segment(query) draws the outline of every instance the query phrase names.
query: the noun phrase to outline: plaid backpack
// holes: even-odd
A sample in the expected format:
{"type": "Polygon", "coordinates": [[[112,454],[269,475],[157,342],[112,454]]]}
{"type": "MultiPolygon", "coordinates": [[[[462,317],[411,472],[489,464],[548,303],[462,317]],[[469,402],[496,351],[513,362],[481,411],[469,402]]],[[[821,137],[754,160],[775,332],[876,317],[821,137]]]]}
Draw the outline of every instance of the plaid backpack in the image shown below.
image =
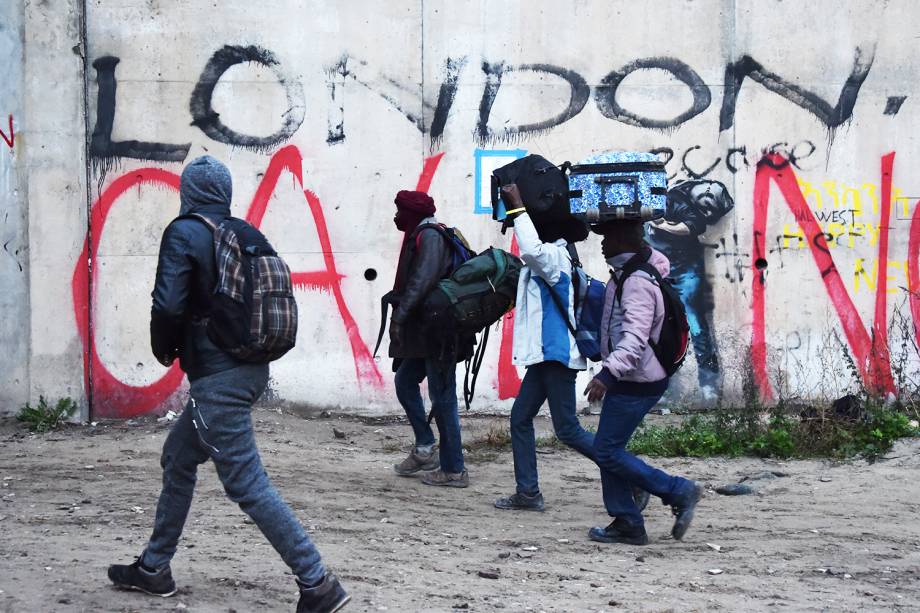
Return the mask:
{"type": "Polygon", "coordinates": [[[268,363],[281,357],[295,346],[298,319],[297,306],[293,295],[290,269],[273,248],[261,232],[243,220],[230,217],[223,220],[217,225],[205,216],[193,214],[179,218],[196,219],[206,224],[213,232],[217,275],[207,326],[208,337],[220,348],[239,360],[254,363],[268,363]]]}

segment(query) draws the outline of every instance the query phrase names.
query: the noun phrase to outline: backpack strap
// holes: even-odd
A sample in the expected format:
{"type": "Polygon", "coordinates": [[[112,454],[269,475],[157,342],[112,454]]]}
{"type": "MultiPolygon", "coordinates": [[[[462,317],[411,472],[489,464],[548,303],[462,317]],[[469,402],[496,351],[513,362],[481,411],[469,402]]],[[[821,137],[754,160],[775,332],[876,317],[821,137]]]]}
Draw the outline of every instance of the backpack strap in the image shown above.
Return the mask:
{"type": "Polygon", "coordinates": [[[386,330],[387,324],[387,318],[389,306],[394,302],[393,292],[389,292],[381,297],[381,321],[378,336],[372,357],[376,358],[386,330]]]}
{"type": "Polygon", "coordinates": [[[572,273],[572,280],[574,295],[574,310],[577,315],[579,311],[582,287],[581,286],[581,275],[579,269],[583,269],[575,244],[569,242],[566,247],[573,266],[572,273]]]}
{"type": "Polygon", "coordinates": [[[410,240],[415,241],[416,251],[420,246],[420,235],[423,230],[430,229],[437,231],[442,236],[449,246],[450,249],[465,259],[468,254],[460,252],[460,247],[452,237],[451,233],[445,225],[440,223],[427,223],[419,226],[410,234],[410,240]]]}
{"type": "Polygon", "coordinates": [[[173,220],[174,221],[185,219],[192,219],[197,220],[203,223],[210,228],[212,232],[216,232],[218,225],[214,223],[211,219],[203,215],[194,213],[189,213],[191,214],[182,215],[173,220]]]}
{"type": "Polygon", "coordinates": [[[621,270],[620,275],[617,279],[617,287],[615,293],[615,303],[620,302],[622,297],[623,290],[626,279],[638,270],[642,269],[642,265],[648,265],[648,261],[651,256],[651,250],[647,248],[636,254],[625,263],[621,270]]]}
{"type": "Polygon", "coordinates": [[[564,319],[569,330],[574,337],[577,337],[576,330],[568,314],[567,308],[563,305],[561,297],[556,292],[552,286],[547,283],[550,295],[555,305],[564,319]]]}
{"type": "MultiPolygon", "coordinates": [[[[664,294],[663,284],[664,280],[659,271],[647,261],[638,263],[632,271],[640,270],[649,275],[662,293],[662,297],[666,302],[667,298],[664,294]]],[[[669,357],[663,354],[663,350],[657,341],[649,336],[648,343],[651,348],[656,359],[663,368],[669,357]]],[[[621,276],[621,280],[617,288],[616,300],[620,300],[622,292],[623,283],[625,280],[625,276],[621,276]]],[[[663,333],[663,328],[659,335],[663,333]]]]}
{"type": "MultiPolygon", "coordinates": [[[[580,275],[578,270],[582,266],[576,248],[574,244],[569,243],[565,246],[572,264],[571,279],[574,294],[573,303],[573,309],[577,314],[580,294],[580,275]]],[[[547,283],[550,295],[554,303],[566,322],[567,326],[573,337],[577,337],[576,328],[573,324],[569,316],[567,307],[563,305],[561,297],[556,292],[553,287],[547,283]]]]}
{"type": "Polygon", "coordinates": [[[446,228],[443,224],[437,223],[426,223],[418,226],[411,233],[409,238],[416,243],[416,248],[418,248],[420,240],[420,235],[423,230],[430,229],[436,230],[440,234],[446,239],[449,239],[446,228]]]}

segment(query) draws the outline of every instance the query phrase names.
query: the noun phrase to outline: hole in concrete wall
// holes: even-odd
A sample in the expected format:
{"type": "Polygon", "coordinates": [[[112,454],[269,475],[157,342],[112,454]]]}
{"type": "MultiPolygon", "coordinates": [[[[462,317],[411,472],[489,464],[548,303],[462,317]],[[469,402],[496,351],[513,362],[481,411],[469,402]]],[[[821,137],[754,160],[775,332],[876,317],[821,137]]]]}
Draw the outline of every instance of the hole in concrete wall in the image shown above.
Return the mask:
{"type": "Polygon", "coordinates": [[[377,271],[373,268],[369,268],[364,271],[364,278],[369,281],[372,281],[376,279],[378,275],[377,271]]]}
{"type": "Polygon", "coordinates": [[[767,260],[763,258],[759,258],[755,260],[755,268],[759,270],[763,270],[767,268],[768,264],[767,260]]]}

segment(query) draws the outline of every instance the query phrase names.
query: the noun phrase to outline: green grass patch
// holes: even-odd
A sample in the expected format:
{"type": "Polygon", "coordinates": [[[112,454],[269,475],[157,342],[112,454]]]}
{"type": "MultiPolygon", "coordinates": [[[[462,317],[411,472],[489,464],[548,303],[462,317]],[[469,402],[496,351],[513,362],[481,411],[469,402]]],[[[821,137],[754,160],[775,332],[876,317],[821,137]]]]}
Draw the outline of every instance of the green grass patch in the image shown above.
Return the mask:
{"type": "Polygon", "coordinates": [[[674,456],[695,457],[726,456],[730,457],[747,456],[778,458],[809,458],[822,457],[840,459],[862,456],[872,460],[887,452],[898,438],[920,435],[916,424],[903,410],[868,405],[860,416],[849,419],[829,416],[813,409],[795,412],[779,407],[768,412],[761,410],[727,410],[690,417],[679,424],[662,426],[642,424],[628,444],[631,452],[650,456],[674,456]]]}
{"type": "Polygon", "coordinates": [[[71,398],[62,398],[54,405],[48,404],[44,397],[40,396],[38,404],[34,407],[27,403],[20,411],[17,416],[18,420],[24,423],[31,432],[42,433],[59,428],[63,424],[76,413],[77,405],[71,398]]]}

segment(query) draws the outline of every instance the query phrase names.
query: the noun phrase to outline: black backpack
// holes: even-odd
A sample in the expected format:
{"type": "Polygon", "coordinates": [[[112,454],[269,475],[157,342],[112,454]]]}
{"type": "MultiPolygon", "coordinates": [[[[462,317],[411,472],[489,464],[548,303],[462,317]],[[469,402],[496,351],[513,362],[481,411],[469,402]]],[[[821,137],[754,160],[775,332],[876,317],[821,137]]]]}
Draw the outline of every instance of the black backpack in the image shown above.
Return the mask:
{"type": "Polygon", "coordinates": [[[517,185],[528,212],[537,224],[541,223],[566,220],[570,218],[569,185],[567,176],[564,171],[541,156],[531,154],[494,170],[491,179],[491,196],[493,207],[493,218],[497,219],[501,194],[501,187],[513,183],[517,185]]]}
{"type": "Polygon", "coordinates": [[[645,251],[634,256],[626,262],[617,281],[615,296],[615,304],[621,300],[624,285],[627,278],[636,271],[643,271],[650,275],[661,291],[664,305],[664,317],[660,335],[657,342],[649,337],[648,342],[661,366],[670,378],[684,364],[690,341],[689,325],[685,308],[678,292],[667,279],[663,278],[657,269],[648,262],[651,251],[645,251]]]}
{"type": "Polygon", "coordinates": [[[266,363],[278,359],[295,346],[298,318],[297,304],[294,297],[290,270],[260,231],[245,221],[230,217],[222,220],[217,224],[205,216],[190,213],[177,219],[196,219],[212,230],[217,276],[207,323],[207,335],[220,348],[239,360],[254,363],[266,363]]]}

